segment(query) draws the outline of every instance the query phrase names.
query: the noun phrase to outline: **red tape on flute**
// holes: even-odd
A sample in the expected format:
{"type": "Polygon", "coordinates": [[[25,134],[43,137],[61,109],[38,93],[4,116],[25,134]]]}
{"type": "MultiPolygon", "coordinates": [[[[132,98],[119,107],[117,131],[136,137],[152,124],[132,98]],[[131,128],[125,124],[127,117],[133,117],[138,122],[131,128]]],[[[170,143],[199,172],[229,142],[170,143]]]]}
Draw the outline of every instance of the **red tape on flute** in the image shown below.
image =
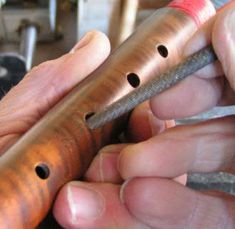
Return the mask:
{"type": "MultiPolygon", "coordinates": [[[[126,121],[125,116],[98,129],[92,131],[87,125],[87,118],[92,113],[101,110],[131,92],[137,86],[141,85],[171,68],[181,60],[184,45],[198,29],[196,22],[200,25],[215,12],[214,8],[205,1],[199,0],[192,1],[175,1],[166,9],[160,9],[148,18],[143,24],[139,26],[135,33],[110,55],[102,65],[80,84],[76,86],[15,144],[6,153],[1,156],[0,163],[0,229],[29,229],[36,228],[51,208],[60,189],[68,182],[82,177],[99,149],[108,144],[126,128],[126,121]]],[[[61,208],[59,213],[64,214],[65,209],[61,208]]]]}
{"type": "Polygon", "coordinates": [[[214,6],[211,2],[210,0],[176,0],[172,2],[167,6],[169,7],[178,9],[186,13],[193,18],[198,26],[199,27],[203,24],[209,19],[216,14],[216,10],[214,6]]]}

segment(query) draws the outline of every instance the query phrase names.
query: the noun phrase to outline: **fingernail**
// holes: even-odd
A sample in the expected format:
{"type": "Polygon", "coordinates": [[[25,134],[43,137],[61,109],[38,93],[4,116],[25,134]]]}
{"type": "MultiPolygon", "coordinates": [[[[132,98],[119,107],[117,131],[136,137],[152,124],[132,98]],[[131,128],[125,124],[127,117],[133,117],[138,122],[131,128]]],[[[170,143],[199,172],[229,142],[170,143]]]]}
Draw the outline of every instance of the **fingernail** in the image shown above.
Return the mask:
{"type": "Polygon", "coordinates": [[[125,204],[125,196],[124,198],[125,194],[124,196],[126,186],[130,183],[129,182],[134,178],[130,178],[126,180],[122,185],[120,189],[119,197],[122,204],[125,204]]]}
{"type": "Polygon", "coordinates": [[[117,182],[122,182],[122,180],[119,173],[118,172],[117,167],[117,163],[119,155],[120,154],[112,153],[101,153],[100,156],[100,166],[99,170],[102,183],[103,182],[111,182],[114,180],[117,182]]]}
{"type": "Polygon", "coordinates": [[[92,188],[83,187],[85,186],[79,183],[81,182],[76,182],[75,184],[71,184],[68,188],[68,194],[67,196],[70,210],[72,217],[73,223],[75,223],[82,219],[85,220],[93,220],[99,218],[102,214],[104,210],[104,199],[101,195],[101,194],[96,191],[91,189],[92,188]]]}
{"type": "Polygon", "coordinates": [[[71,53],[73,53],[90,43],[90,42],[93,38],[94,37],[94,33],[93,32],[89,32],[85,34],[78,43],[74,46],[70,52],[71,53]]]}
{"type": "Polygon", "coordinates": [[[152,135],[153,136],[154,136],[164,131],[166,128],[165,122],[156,118],[157,117],[154,117],[152,113],[149,113],[148,115],[149,123],[152,135]]]}

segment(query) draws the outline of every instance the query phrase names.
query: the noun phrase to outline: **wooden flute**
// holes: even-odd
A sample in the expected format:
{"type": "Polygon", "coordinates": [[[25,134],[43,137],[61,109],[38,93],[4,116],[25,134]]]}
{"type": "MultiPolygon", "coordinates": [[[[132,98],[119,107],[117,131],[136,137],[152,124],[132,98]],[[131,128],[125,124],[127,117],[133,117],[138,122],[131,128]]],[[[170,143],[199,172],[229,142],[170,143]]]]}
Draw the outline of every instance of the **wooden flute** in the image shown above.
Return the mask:
{"type": "Polygon", "coordinates": [[[91,114],[114,102],[154,76],[158,75],[181,60],[183,46],[201,24],[211,17],[215,12],[213,5],[208,0],[176,0],[167,7],[158,10],[139,27],[135,31],[132,36],[110,55],[108,59],[94,72],[81,83],[74,88],[69,94],[54,107],[12,147],[0,157],[0,228],[28,229],[35,228],[47,214],[52,205],[57,193],[62,186],[71,180],[78,179],[84,174],[94,156],[101,147],[109,143],[113,136],[117,135],[125,125],[125,119],[120,119],[96,130],[90,130],[86,124],[86,119],[91,114]]]}

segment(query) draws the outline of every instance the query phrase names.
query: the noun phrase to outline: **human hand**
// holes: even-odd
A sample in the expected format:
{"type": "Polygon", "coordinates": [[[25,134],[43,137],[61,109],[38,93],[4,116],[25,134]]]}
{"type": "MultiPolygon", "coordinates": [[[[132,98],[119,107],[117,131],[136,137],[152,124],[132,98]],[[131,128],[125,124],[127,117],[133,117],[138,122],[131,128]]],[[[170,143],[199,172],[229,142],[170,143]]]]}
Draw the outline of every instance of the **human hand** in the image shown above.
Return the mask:
{"type": "MultiPolygon", "coordinates": [[[[1,126],[0,133],[0,156],[4,153],[52,107],[74,87],[78,83],[88,75],[101,64],[102,61],[108,56],[110,48],[108,40],[102,33],[96,32],[90,32],[75,46],[71,52],[55,60],[48,61],[32,69],[19,84],[12,89],[0,102],[0,122],[1,126]]],[[[121,205],[117,194],[119,190],[118,186],[112,186],[113,196],[114,198],[110,202],[110,207],[112,207],[112,203],[118,202],[121,218],[125,218],[129,223],[129,225],[139,226],[144,224],[141,223],[129,214],[123,205],[121,205]]],[[[150,132],[150,126],[146,126],[146,122],[142,111],[138,112],[141,116],[143,123],[146,137],[150,132]]],[[[67,207],[59,204],[58,207],[66,211],[65,216],[67,216],[70,211],[67,207]]],[[[119,216],[118,215],[115,210],[114,208],[113,213],[113,217],[119,216]]],[[[64,216],[59,217],[58,216],[58,221],[63,220],[64,216]]],[[[112,225],[120,225],[120,223],[112,223],[112,225]]],[[[86,204],[81,206],[85,210],[86,204]]],[[[165,128],[157,125],[156,128],[165,128]]],[[[111,225],[104,222],[102,222],[106,225],[111,225]]],[[[69,219],[73,220],[74,216],[69,219]]]]}
{"type": "Polygon", "coordinates": [[[30,73],[0,101],[0,122],[1,126],[0,131],[0,157],[12,145],[32,126],[52,107],[60,100],[78,83],[98,67],[108,55],[110,48],[108,40],[102,33],[96,32],[91,32],[75,46],[71,52],[55,60],[45,62],[39,66],[32,69],[30,73]]]}
{"type": "MultiPolygon", "coordinates": [[[[146,106],[144,111],[135,111],[131,119],[130,126],[131,132],[138,141],[146,140],[137,144],[109,146],[100,151],[87,172],[86,177],[90,183],[82,182],[74,182],[67,185],[61,191],[55,204],[54,213],[59,222],[66,228],[208,228],[234,228],[234,197],[219,193],[203,193],[192,190],[182,185],[182,181],[175,181],[174,178],[188,172],[204,172],[225,171],[234,173],[234,152],[235,122],[234,117],[223,118],[193,125],[171,128],[152,138],[150,131],[141,131],[143,123],[137,125],[138,121],[142,121],[141,112],[145,117],[148,112],[151,116],[150,120],[155,124],[152,130],[157,129],[154,133],[159,133],[159,127],[164,125],[158,119],[154,119],[146,106]]],[[[211,40],[220,61],[203,69],[173,88],[152,99],[151,104],[152,110],[156,116],[162,119],[182,118],[193,115],[219,104],[234,104],[235,76],[235,67],[233,63],[235,56],[235,2],[220,12],[217,17],[208,22],[192,39],[187,46],[185,52],[188,55],[207,45],[211,40]]]]}
{"type": "Polygon", "coordinates": [[[91,32],[75,46],[71,52],[55,60],[48,61],[32,69],[19,84],[12,89],[0,102],[0,123],[1,127],[0,132],[0,155],[16,141],[23,134],[34,124],[54,105],[74,87],[78,83],[101,64],[109,53],[110,48],[108,40],[102,33],[96,32],[91,32]]]}

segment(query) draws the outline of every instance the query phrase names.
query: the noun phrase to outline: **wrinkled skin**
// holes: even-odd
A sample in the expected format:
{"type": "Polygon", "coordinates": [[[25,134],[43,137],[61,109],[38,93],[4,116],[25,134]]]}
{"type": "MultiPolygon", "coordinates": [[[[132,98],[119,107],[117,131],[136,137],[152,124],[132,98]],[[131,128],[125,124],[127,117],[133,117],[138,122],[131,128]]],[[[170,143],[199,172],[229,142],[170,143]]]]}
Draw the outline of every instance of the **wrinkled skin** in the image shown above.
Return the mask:
{"type": "MultiPolygon", "coordinates": [[[[203,193],[192,190],[184,186],[185,182],[185,172],[206,172],[223,171],[234,173],[235,153],[235,117],[227,117],[213,120],[193,125],[173,127],[173,122],[164,120],[187,117],[198,113],[218,105],[235,104],[235,3],[232,3],[211,20],[190,40],[185,49],[185,57],[212,42],[220,61],[203,69],[173,88],[151,99],[150,103],[144,103],[133,112],[128,128],[128,137],[133,144],[125,144],[108,146],[101,150],[92,163],[86,174],[86,182],[72,182],[64,186],[58,195],[54,208],[54,214],[58,222],[65,228],[71,229],[108,228],[225,228],[235,228],[235,206],[234,197],[215,192],[203,193]]],[[[77,84],[104,61],[110,50],[108,39],[100,32],[90,32],[75,47],[71,52],[58,59],[46,62],[33,69],[18,86],[14,87],[0,102],[0,148],[2,153],[45,114],[48,110],[77,84]]]]}

